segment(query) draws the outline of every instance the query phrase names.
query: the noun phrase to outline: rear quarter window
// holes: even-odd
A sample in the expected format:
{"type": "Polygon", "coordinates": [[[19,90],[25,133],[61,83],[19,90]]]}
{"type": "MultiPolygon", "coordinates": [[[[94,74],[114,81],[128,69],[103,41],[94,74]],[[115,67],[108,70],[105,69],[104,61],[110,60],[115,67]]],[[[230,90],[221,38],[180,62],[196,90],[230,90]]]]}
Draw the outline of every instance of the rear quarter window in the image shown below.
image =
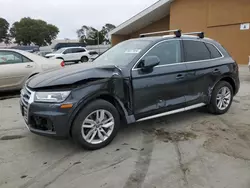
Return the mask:
{"type": "Polygon", "coordinates": [[[217,58],[222,57],[221,53],[218,51],[214,45],[207,43],[205,43],[205,44],[209,50],[211,55],[212,60],[213,58],[217,58]]]}

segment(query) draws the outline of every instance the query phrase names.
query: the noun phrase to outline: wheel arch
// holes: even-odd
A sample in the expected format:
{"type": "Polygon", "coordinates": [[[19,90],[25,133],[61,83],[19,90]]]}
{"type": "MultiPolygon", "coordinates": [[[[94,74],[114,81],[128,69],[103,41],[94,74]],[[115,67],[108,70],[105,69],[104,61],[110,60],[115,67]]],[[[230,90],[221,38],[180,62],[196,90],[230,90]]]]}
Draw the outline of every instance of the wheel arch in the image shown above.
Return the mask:
{"type": "Polygon", "coordinates": [[[84,107],[85,106],[94,101],[100,99],[104,100],[112,104],[117,110],[120,116],[120,119],[124,122],[125,120],[125,123],[130,123],[135,122],[135,121],[134,117],[128,116],[128,113],[123,104],[119,98],[112,95],[112,94],[104,92],[105,93],[100,93],[98,94],[83,100],[80,103],[76,108],[75,110],[72,114],[69,122],[70,126],[69,131],[71,137],[71,131],[73,124],[74,120],[79,113],[84,107]]]}
{"type": "Polygon", "coordinates": [[[28,78],[28,79],[40,73],[38,72],[34,73],[32,73],[28,78]]]}
{"type": "Polygon", "coordinates": [[[212,94],[215,87],[219,82],[223,81],[227,82],[232,86],[234,95],[236,94],[236,84],[234,80],[231,76],[227,75],[224,76],[217,80],[217,83],[216,81],[212,88],[210,88],[209,95],[209,101],[211,100],[212,94]]]}
{"type": "Polygon", "coordinates": [[[236,84],[233,78],[229,76],[225,76],[223,77],[219,80],[218,80],[214,86],[215,88],[215,85],[222,81],[228,82],[232,87],[233,88],[233,92],[235,95],[236,91],[236,84]]]}

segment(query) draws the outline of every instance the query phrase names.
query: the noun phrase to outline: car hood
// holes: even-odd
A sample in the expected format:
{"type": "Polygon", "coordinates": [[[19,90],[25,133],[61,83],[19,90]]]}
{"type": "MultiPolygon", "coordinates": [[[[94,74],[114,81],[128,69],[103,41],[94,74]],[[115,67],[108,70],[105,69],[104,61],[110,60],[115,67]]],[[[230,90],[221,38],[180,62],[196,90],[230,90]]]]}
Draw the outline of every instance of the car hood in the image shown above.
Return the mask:
{"type": "Polygon", "coordinates": [[[59,55],[59,53],[48,53],[50,54],[46,54],[45,57],[53,57],[51,56],[59,55]]]}
{"type": "Polygon", "coordinates": [[[117,67],[114,65],[105,65],[105,66],[94,64],[96,63],[84,63],[86,64],[81,64],[69,66],[58,70],[56,70],[45,72],[33,77],[29,80],[27,82],[27,86],[31,89],[48,88],[56,86],[67,86],[76,84],[80,82],[85,82],[89,80],[93,81],[94,80],[99,80],[112,77],[112,76],[121,74],[121,70],[117,67]]]}

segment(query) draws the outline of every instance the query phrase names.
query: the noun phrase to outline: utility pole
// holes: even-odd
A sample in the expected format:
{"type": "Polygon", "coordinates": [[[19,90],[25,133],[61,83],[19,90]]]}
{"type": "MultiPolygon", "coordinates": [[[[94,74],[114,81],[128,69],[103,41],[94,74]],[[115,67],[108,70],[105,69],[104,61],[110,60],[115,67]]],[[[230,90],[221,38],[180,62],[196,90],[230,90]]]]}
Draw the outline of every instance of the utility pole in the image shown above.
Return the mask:
{"type": "Polygon", "coordinates": [[[99,56],[100,54],[100,46],[99,42],[100,44],[99,37],[99,31],[97,31],[97,36],[98,42],[98,46],[99,56]]]}

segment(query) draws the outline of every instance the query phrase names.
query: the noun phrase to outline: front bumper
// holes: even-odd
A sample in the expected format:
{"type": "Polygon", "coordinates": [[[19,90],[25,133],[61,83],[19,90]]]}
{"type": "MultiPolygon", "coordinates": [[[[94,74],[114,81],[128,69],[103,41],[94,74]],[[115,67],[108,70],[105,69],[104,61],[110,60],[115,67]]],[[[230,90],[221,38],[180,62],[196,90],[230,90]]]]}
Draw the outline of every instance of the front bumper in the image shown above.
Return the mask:
{"type": "Polygon", "coordinates": [[[60,108],[61,104],[41,103],[34,102],[29,100],[27,105],[26,101],[25,101],[23,96],[21,95],[20,101],[20,105],[21,111],[28,129],[33,133],[45,136],[48,136],[64,138],[68,137],[70,134],[70,129],[69,120],[72,110],[73,109],[62,109],[60,108]]]}

